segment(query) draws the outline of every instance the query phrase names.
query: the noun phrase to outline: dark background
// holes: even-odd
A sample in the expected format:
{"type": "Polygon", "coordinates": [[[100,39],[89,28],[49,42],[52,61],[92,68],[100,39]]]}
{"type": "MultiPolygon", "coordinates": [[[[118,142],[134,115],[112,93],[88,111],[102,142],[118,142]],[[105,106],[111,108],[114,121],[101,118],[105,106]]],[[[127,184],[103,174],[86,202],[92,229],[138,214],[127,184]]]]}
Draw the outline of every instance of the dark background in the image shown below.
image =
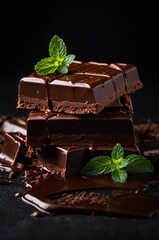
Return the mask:
{"type": "Polygon", "coordinates": [[[106,62],[119,62],[132,63],[138,68],[139,74],[144,85],[144,89],[135,92],[132,96],[135,114],[135,120],[142,122],[150,118],[153,122],[159,120],[157,113],[159,101],[158,98],[158,79],[159,75],[158,66],[158,55],[159,49],[158,26],[159,18],[158,9],[154,1],[145,1],[103,0],[81,1],[61,0],[47,1],[40,2],[35,1],[31,4],[22,1],[16,4],[16,1],[12,2],[8,1],[1,1],[0,6],[0,73],[0,79],[1,83],[0,92],[0,114],[9,114],[24,115],[25,111],[16,109],[18,83],[21,77],[25,76],[33,72],[35,63],[43,58],[48,56],[48,45],[53,35],[58,34],[65,42],[67,47],[68,53],[74,53],[76,56],[76,60],[106,62]]]}

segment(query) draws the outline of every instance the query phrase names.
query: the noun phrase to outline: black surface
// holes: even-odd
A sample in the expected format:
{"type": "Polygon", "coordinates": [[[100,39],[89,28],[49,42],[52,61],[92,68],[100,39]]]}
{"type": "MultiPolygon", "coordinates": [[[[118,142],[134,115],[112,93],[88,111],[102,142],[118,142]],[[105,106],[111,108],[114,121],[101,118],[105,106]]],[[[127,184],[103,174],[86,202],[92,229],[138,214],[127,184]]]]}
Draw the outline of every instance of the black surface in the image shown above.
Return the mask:
{"type": "MultiPolygon", "coordinates": [[[[153,60],[157,54],[159,45],[157,34],[159,14],[155,4],[149,2],[139,5],[138,1],[93,1],[90,5],[90,1],[64,1],[46,1],[42,4],[36,3],[34,7],[23,2],[18,5],[13,4],[8,1],[1,1],[0,8],[0,21],[1,27],[0,50],[0,62],[1,66],[0,77],[0,114],[4,114],[25,115],[28,111],[16,109],[18,80],[22,77],[30,74],[36,61],[47,56],[48,43],[51,37],[55,34],[59,34],[66,42],[70,53],[75,53],[78,60],[85,60],[111,62],[117,61],[131,63],[137,66],[143,82],[144,88],[132,94],[132,98],[135,112],[134,118],[136,122],[141,122],[147,120],[159,122],[159,116],[158,111],[159,101],[158,92],[159,86],[158,75],[158,61],[153,60]]],[[[76,215],[47,216],[39,218],[33,218],[30,215],[35,209],[22,201],[13,194],[23,190],[23,186],[20,180],[14,180],[17,182],[9,186],[0,186],[0,240],[19,239],[92,239],[158,239],[159,235],[159,217],[150,218],[150,219],[104,216],[89,216],[80,214],[76,215]]]]}

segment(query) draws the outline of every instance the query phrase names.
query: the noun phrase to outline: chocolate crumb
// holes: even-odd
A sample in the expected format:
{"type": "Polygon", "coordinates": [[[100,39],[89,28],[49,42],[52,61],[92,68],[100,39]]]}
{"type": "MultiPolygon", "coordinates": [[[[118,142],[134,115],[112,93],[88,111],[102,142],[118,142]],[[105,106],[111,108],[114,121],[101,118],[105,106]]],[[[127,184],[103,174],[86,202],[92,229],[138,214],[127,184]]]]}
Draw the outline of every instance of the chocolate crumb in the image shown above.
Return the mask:
{"type": "Polygon", "coordinates": [[[38,211],[35,211],[30,214],[32,217],[43,217],[45,215],[43,214],[42,213],[38,211]]]}

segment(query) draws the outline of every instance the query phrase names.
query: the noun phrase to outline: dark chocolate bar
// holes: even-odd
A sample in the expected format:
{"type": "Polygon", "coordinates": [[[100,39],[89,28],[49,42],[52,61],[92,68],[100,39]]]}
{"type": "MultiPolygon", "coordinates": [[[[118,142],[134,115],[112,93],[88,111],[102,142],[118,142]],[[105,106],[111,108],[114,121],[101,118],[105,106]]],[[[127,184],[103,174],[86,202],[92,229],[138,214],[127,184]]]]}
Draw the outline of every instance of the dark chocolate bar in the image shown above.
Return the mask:
{"type": "Polygon", "coordinates": [[[40,76],[35,73],[21,79],[18,88],[18,99],[17,108],[37,109],[41,111],[45,111],[49,109],[55,112],[62,112],[70,114],[97,114],[114,102],[117,99],[126,94],[130,94],[135,91],[143,87],[139,77],[137,69],[134,65],[128,64],[111,64],[91,62],[75,62],[70,65],[69,73],[64,75],[56,74],[45,76],[40,76]]]}
{"type": "Polygon", "coordinates": [[[110,110],[105,111],[100,115],[78,115],[74,115],[59,113],[47,112],[31,111],[28,117],[27,122],[27,132],[26,145],[30,146],[43,145],[66,146],[71,145],[75,146],[82,145],[92,146],[90,145],[106,145],[104,146],[114,145],[118,142],[122,143],[126,146],[133,146],[135,143],[135,136],[133,122],[133,114],[128,110],[124,108],[111,108],[110,110]]]}

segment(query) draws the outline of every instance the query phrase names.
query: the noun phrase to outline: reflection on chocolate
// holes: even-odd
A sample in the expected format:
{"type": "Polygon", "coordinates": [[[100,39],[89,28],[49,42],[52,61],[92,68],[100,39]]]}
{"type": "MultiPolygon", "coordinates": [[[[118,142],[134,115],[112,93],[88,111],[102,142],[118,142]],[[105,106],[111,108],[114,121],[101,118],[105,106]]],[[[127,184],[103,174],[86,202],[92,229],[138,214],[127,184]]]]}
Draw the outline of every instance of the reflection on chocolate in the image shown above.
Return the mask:
{"type": "Polygon", "coordinates": [[[135,66],[128,64],[111,64],[91,62],[75,62],[69,67],[70,71],[67,75],[55,74],[48,76],[39,76],[34,73],[20,80],[18,88],[18,99],[17,108],[37,109],[41,111],[45,111],[48,109],[58,112],[63,112],[71,114],[86,114],[90,113],[96,114],[102,111],[106,107],[113,103],[117,99],[126,94],[129,94],[143,87],[139,77],[138,72],[135,66]]]}

